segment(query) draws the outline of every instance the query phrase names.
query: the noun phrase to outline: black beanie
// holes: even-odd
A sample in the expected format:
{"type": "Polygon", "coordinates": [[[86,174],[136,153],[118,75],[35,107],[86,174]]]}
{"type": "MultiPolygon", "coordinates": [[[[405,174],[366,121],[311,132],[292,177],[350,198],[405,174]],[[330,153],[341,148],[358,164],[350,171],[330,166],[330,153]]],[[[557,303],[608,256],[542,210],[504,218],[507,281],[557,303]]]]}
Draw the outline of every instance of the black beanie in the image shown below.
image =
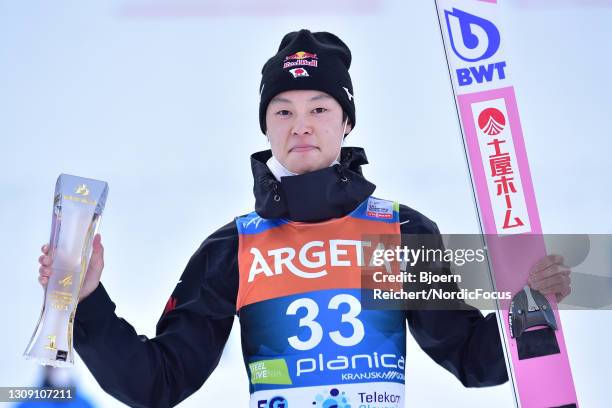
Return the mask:
{"type": "Polygon", "coordinates": [[[298,32],[292,32],[285,35],[280,44],[277,54],[268,60],[262,70],[262,78],[260,86],[260,102],[259,113],[261,131],[266,134],[266,110],[271,99],[279,93],[290,90],[317,90],[327,93],[336,99],[348,116],[354,128],[355,125],[355,108],[352,83],[348,70],[351,63],[351,52],[344,42],[333,34],[326,32],[318,32],[312,33],[308,30],[303,29],[298,32]]]}

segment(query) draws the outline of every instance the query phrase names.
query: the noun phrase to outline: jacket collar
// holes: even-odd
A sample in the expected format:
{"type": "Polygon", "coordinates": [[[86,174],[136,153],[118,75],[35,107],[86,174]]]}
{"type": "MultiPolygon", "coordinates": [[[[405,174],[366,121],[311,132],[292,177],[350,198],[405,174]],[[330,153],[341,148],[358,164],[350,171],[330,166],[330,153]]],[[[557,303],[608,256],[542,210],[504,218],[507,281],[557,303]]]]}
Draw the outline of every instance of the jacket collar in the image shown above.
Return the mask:
{"type": "Polygon", "coordinates": [[[280,184],[266,165],[267,160],[272,156],[271,150],[260,151],[251,155],[251,166],[254,179],[255,210],[259,216],[266,219],[285,218],[293,221],[310,222],[320,221],[344,216],[352,211],[362,202],[374,192],[376,186],[364,178],[360,166],[368,163],[364,150],[359,147],[342,147],[340,163],[328,168],[290,177],[282,177],[280,184]]]}

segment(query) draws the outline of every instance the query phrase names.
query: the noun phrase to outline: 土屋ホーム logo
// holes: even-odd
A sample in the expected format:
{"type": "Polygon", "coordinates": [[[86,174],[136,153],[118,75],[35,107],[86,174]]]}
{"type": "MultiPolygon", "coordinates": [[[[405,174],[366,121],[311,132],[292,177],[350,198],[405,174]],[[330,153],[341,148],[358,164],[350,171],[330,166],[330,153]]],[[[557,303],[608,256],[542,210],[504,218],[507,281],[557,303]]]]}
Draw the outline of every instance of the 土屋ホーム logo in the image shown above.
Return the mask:
{"type": "Polygon", "coordinates": [[[502,132],[506,125],[506,119],[503,113],[499,110],[495,108],[486,108],[479,114],[478,119],[478,125],[481,130],[486,134],[490,136],[498,135],[502,132]]]}

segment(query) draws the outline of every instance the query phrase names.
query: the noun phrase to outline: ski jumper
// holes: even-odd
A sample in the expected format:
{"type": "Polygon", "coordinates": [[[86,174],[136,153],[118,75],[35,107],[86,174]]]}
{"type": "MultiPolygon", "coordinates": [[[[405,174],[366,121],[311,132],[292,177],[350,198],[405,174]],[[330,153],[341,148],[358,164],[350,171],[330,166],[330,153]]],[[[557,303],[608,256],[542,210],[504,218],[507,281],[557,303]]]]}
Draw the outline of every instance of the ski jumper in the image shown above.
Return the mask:
{"type": "Polygon", "coordinates": [[[119,400],[133,407],[172,407],[199,389],[217,365],[236,315],[240,318],[243,355],[250,381],[251,407],[281,407],[284,399],[291,406],[321,406],[332,397],[338,406],[375,403],[403,407],[406,323],[419,346],[440,365],[452,373],[466,386],[474,387],[500,384],[508,379],[494,313],[485,317],[477,310],[360,310],[359,253],[362,234],[430,234],[440,238],[436,223],[409,207],[371,198],[375,186],[363,177],[360,166],[367,163],[363,149],[344,147],[339,165],[306,174],[276,180],[265,164],[271,155],[270,151],[255,153],[251,158],[254,180],[255,212],[240,217],[218,229],[205,240],[190,259],[159,320],[154,339],[139,335],[133,326],[115,314],[115,306],[102,284],[79,304],[75,318],[74,340],[77,351],[102,388],[119,400]],[[368,203],[373,204],[374,211],[368,211],[368,203]]]}

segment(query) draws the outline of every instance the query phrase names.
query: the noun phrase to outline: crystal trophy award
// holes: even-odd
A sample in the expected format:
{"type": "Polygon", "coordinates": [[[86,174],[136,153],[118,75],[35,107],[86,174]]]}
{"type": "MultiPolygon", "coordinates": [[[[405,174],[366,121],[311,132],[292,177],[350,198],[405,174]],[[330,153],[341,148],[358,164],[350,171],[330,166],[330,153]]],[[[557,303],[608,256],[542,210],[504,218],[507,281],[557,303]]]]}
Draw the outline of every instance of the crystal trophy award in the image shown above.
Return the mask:
{"type": "Polygon", "coordinates": [[[91,256],[93,238],[97,230],[108,192],[108,186],[106,182],[69,175],[62,174],[58,177],[55,190],[49,251],[52,261],[51,267],[52,273],[45,290],[43,305],[37,326],[24,354],[27,359],[32,359],[44,365],[59,367],[73,366],[74,356],[72,341],[73,323],[81,287],[91,256]]]}

